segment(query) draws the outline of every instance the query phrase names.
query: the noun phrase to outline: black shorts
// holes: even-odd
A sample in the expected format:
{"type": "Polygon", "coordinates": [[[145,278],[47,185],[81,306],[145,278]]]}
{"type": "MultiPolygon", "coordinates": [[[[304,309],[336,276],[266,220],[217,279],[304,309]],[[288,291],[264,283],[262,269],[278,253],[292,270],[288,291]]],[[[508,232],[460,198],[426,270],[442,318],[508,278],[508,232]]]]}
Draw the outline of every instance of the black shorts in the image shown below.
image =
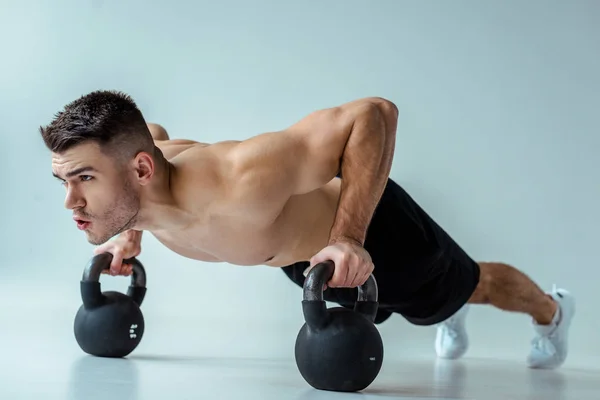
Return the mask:
{"type": "MultiPolygon", "coordinates": [[[[433,325],[450,317],[466,303],[474,291],[479,281],[479,266],[409,195],[405,190],[389,178],[368,230],[364,247],[369,253],[374,264],[374,275],[378,284],[379,294],[379,310],[375,323],[382,323],[393,313],[399,314],[412,323],[418,325],[433,325]]],[[[357,299],[357,288],[329,288],[324,291],[324,299],[352,309],[357,299]]],[[[286,275],[299,286],[303,287],[305,278],[303,272],[310,265],[308,261],[303,261],[282,268],[286,275]]]]}

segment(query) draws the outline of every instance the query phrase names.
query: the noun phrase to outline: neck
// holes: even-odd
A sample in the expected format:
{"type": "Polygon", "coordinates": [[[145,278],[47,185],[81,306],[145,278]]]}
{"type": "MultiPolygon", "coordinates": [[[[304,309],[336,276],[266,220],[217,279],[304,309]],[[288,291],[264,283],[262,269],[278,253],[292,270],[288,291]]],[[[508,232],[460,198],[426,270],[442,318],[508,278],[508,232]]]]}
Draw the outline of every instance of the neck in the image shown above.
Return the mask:
{"type": "Polygon", "coordinates": [[[140,195],[140,208],[134,229],[139,230],[157,231],[168,229],[175,229],[183,223],[182,212],[178,206],[176,200],[171,192],[172,177],[175,172],[175,167],[164,158],[160,157],[156,162],[154,175],[150,183],[142,188],[140,195]]]}

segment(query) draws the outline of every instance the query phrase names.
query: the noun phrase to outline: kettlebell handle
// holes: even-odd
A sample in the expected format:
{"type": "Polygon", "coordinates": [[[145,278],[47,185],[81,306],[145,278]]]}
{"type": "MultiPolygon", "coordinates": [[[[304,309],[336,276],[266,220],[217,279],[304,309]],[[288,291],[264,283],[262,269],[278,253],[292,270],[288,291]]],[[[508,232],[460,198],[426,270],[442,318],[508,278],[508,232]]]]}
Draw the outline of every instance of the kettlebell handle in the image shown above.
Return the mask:
{"type": "MultiPolygon", "coordinates": [[[[303,286],[303,300],[308,301],[323,301],[323,287],[333,276],[335,268],[335,264],[330,259],[314,266],[309,272],[303,286]]],[[[358,291],[357,302],[378,302],[378,286],[375,277],[371,274],[366,282],[362,285],[357,287],[358,291]]]]}
{"type": "MultiPolygon", "coordinates": [[[[304,317],[306,322],[311,328],[316,330],[325,329],[331,320],[329,312],[327,310],[323,295],[323,286],[332,278],[335,268],[334,262],[329,260],[316,265],[309,271],[303,287],[303,298],[302,305],[304,317]]],[[[358,287],[358,298],[354,307],[354,311],[366,317],[372,322],[375,320],[378,308],[378,288],[375,277],[371,274],[367,281],[362,285],[358,287]]]]}
{"type": "MultiPolygon", "coordinates": [[[[88,263],[83,273],[82,280],[84,282],[99,282],[101,274],[103,270],[109,269],[113,256],[111,253],[100,253],[102,254],[95,255],[88,263]]],[[[136,287],[146,287],[146,275],[145,270],[140,261],[134,257],[132,258],[122,260],[124,264],[131,264],[133,272],[131,279],[131,286],[136,287]]]]}
{"type": "MultiPolygon", "coordinates": [[[[100,281],[100,276],[103,270],[109,269],[113,256],[111,253],[101,253],[91,258],[84,270],[81,282],[81,294],[83,303],[86,308],[92,308],[97,307],[103,304],[105,297],[101,292],[100,281]]],[[[128,259],[124,259],[123,262],[132,265],[132,272],[131,282],[128,289],[127,294],[136,303],[141,306],[146,293],[146,272],[141,262],[134,257],[128,259]]]]}

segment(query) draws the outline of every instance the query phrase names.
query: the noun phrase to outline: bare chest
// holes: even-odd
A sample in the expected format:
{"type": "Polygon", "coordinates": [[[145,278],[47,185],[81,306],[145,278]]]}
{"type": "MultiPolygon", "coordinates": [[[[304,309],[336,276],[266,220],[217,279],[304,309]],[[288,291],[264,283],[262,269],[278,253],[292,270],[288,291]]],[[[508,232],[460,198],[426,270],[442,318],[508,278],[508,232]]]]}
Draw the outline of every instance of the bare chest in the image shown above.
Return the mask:
{"type": "Polygon", "coordinates": [[[254,225],[224,217],[212,221],[208,224],[198,224],[182,232],[154,233],[155,237],[169,249],[185,257],[208,262],[226,262],[237,265],[256,265],[265,264],[275,257],[276,253],[280,252],[282,242],[276,226],[263,227],[258,222],[254,225]]]}
{"type": "Polygon", "coordinates": [[[323,188],[304,195],[291,198],[277,217],[264,220],[258,214],[243,216],[225,210],[201,221],[191,224],[189,228],[178,232],[167,232],[154,233],[155,237],[171,250],[185,257],[208,262],[224,262],[243,266],[258,265],[282,266],[309,259],[327,244],[328,236],[335,214],[339,193],[339,185],[331,184],[323,188]]]}

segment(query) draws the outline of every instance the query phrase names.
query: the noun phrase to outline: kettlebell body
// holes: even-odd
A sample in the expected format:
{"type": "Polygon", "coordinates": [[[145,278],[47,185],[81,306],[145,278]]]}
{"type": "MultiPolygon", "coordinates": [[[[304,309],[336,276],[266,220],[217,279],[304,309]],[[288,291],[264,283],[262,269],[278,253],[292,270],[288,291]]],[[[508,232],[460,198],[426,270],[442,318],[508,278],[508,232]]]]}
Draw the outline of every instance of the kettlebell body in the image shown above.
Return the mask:
{"type": "Polygon", "coordinates": [[[74,322],[74,334],[77,342],[82,350],[88,354],[100,357],[124,357],[130,354],[139,344],[144,334],[145,324],[143,315],[140,307],[146,292],[145,281],[145,272],[140,262],[134,259],[127,260],[126,263],[132,263],[134,272],[127,294],[114,291],[101,292],[100,284],[98,280],[101,271],[109,267],[112,255],[108,254],[102,254],[94,257],[86,269],[80,285],[83,303],[76,314],[74,322]]]}
{"type": "Polygon", "coordinates": [[[382,366],[383,352],[383,345],[378,332],[374,324],[362,315],[346,308],[336,307],[328,310],[329,320],[325,329],[311,328],[306,322],[299,332],[295,348],[295,356],[300,372],[305,380],[313,387],[321,390],[342,391],[352,392],[362,390],[370,385],[378,375],[382,366]]]}
{"type": "Polygon", "coordinates": [[[334,267],[331,262],[316,265],[308,274],[304,288],[303,313],[306,321],[298,333],[295,346],[295,357],[297,366],[302,376],[312,387],[322,390],[348,392],[354,392],[362,390],[369,386],[379,374],[383,361],[384,350],[382,338],[374,323],[378,307],[376,283],[372,275],[363,288],[359,288],[359,298],[353,310],[343,307],[327,308],[322,298],[322,286],[332,277],[334,267]]]}

